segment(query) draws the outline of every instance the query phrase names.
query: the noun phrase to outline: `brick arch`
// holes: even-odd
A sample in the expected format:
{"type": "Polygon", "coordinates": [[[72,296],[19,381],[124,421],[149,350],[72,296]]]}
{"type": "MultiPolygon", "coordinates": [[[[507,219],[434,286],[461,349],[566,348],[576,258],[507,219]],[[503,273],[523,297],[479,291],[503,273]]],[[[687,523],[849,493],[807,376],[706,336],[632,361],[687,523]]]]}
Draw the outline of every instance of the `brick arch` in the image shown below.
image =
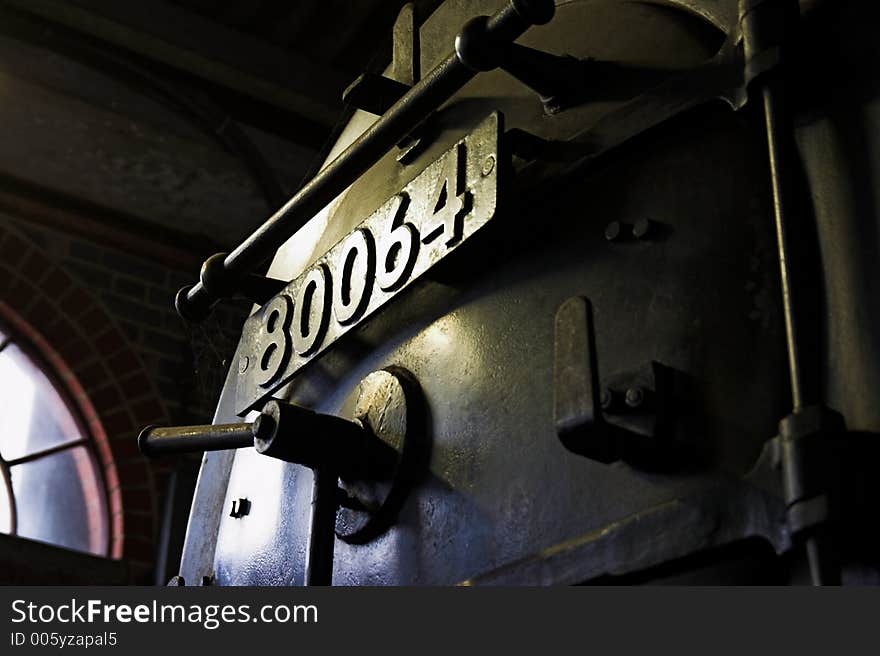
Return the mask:
{"type": "Polygon", "coordinates": [[[8,225],[0,225],[0,316],[27,337],[54,369],[74,400],[94,439],[105,479],[110,517],[110,555],[114,558],[124,558],[146,569],[152,566],[155,556],[159,496],[155,473],[137,450],[136,435],[144,425],[167,423],[168,413],[155,386],[141,359],[117,324],[94,295],[80,284],[24,233],[8,225]]]}

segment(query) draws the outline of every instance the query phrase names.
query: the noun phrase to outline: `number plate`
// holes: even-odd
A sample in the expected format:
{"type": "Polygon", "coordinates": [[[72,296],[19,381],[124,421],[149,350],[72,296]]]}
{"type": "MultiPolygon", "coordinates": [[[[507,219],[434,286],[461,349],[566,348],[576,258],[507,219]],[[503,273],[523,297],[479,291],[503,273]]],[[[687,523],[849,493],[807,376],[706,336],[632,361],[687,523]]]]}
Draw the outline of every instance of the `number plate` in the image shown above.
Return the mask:
{"type": "Polygon", "coordinates": [[[498,199],[498,153],[501,117],[497,111],[480,123],[476,129],[452,147],[305,271],[246,321],[240,351],[237,408],[242,416],[261,400],[290,381],[298,371],[329,348],[337,340],[380,308],[427,270],[453,251],[495,216],[498,199]]]}

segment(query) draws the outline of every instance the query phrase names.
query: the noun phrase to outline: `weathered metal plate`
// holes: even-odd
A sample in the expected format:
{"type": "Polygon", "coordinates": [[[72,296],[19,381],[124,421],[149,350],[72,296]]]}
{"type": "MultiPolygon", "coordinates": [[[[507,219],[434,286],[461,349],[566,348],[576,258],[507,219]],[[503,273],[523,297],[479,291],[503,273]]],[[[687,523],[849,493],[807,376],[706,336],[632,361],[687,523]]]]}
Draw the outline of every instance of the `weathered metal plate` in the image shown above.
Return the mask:
{"type": "Polygon", "coordinates": [[[242,416],[267,396],[290,381],[300,369],[327,350],[333,343],[380,308],[431,267],[452,252],[495,216],[499,191],[498,180],[501,115],[496,111],[422,172],[264,306],[245,322],[238,364],[240,376],[236,408],[242,416]]]}

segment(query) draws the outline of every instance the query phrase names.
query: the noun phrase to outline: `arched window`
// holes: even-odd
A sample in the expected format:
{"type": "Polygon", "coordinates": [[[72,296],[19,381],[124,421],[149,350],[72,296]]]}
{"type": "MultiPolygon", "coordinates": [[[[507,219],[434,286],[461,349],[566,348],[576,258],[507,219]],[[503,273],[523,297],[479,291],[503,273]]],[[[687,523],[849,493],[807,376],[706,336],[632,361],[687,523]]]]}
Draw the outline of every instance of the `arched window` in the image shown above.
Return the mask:
{"type": "Polygon", "coordinates": [[[51,369],[26,340],[15,334],[6,326],[0,324],[0,478],[0,532],[11,534],[103,556],[108,555],[109,531],[107,500],[102,474],[95,455],[93,441],[69,394],[51,369]]]}

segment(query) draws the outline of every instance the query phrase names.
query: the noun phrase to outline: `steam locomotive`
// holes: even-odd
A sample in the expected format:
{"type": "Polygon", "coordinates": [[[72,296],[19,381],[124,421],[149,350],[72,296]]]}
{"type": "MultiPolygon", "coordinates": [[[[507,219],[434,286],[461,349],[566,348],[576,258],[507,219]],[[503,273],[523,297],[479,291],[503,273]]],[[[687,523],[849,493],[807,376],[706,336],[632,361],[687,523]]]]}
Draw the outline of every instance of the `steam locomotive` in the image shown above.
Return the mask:
{"type": "Polygon", "coordinates": [[[875,498],[871,459],[880,423],[880,324],[878,314],[878,106],[870,3],[773,0],[448,0],[427,17],[406,5],[393,28],[393,61],[383,75],[364,73],[345,93],[355,111],[317,175],[236,250],[206,260],[198,282],[177,294],[178,312],[196,322],[227,297],[254,300],[211,426],[144,429],[138,444],[146,455],[205,450],[176,585],[547,585],[605,583],[877,583],[877,534],[867,513],[875,498]]]}

